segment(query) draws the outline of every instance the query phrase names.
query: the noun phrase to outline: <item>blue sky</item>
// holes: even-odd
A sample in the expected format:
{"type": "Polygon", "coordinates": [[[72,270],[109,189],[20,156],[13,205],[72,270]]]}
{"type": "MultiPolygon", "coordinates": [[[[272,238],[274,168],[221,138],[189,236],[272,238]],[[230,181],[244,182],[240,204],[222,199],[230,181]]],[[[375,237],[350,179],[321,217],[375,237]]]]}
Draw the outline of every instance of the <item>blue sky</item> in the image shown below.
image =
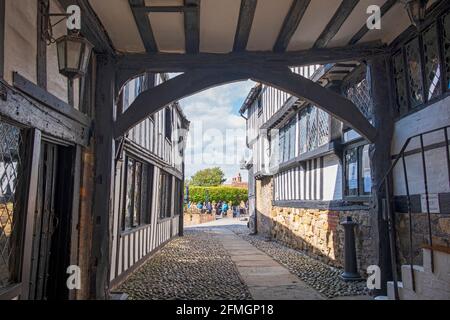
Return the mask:
{"type": "Polygon", "coordinates": [[[244,180],[247,180],[247,173],[240,170],[239,162],[246,155],[245,134],[246,125],[245,121],[239,114],[239,110],[248,94],[250,90],[255,84],[251,81],[246,81],[220,86],[197,94],[180,101],[183,110],[191,123],[191,129],[189,135],[186,153],[186,177],[190,178],[196,171],[212,167],[221,167],[225,174],[228,182],[241,171],[244,180]]]}

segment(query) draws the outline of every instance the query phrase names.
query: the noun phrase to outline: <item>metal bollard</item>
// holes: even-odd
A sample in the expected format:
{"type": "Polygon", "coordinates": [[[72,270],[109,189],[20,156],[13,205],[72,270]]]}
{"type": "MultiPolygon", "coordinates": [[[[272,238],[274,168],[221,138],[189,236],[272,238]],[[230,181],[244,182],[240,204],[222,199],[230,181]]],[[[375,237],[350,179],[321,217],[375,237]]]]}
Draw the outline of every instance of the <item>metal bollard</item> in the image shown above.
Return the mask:
{"type": "Polygon", "coordinates": [[[345,267],[344,272],[340,277],[345,281],[358,281],[362,279],[362,278],[358,272],[356,253],[355,238],[354,227],[358,224],[352,220],[352,217],[347,217],[346,221],[342,222],[341,225],[343,225],[344,229],[345,242],[344,245],[344,256],[345,260],[344,265],[345,267]]]}

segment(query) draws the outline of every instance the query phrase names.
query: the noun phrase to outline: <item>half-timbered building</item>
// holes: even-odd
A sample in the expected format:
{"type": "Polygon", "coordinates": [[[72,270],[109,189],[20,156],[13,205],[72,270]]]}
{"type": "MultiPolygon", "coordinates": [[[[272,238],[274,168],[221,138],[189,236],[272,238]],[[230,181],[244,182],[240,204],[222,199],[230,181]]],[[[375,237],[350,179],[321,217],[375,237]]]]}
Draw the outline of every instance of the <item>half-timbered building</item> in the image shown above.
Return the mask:
{"type": "MultiPolygon", "coordinates": [[[[102,126],[98,119],[104,116],[95,106],[102,97],[98,92],[98,64],[104,63],[98,56],[96,50],[87,57],[89,62],[85,77],[70,80],[60,73],[56,40],[68,33],[65,21],[58,23],[65,16],[67,4],[56,1],[0,1],[1,22],[1,37],[0,166],[0,299],[90,299],[89,287],[97,280],[92,270],[98,265],[91,255],[97,235],[95,229],[100,222],[92,213],[104,209],[110,216],[110,228],[103,234],[111,239],[104,254],[109,266],[104,275],[106,283],[112,288],[151,254],[169,240],[180,233],[181,221],[184,144],[189,124],[177,102],[169,103],[160,111],[132,126],[121,139],[116,140],[117,152],[96,155],[104,137],[95,133],[95,126],[102,126]],[[79,283],[76,290],[69,291],[67,286],[68,270],[76,270],[79,283]],[[113,206],[105,209],[97,207],[95,197],[109,197],[113,206]],[[110,172],[106,175],[94,169],[99,161],[111,162],[110,172]],[[96,193],[109,179],[111,188],[96,193]],[[80,269],[67,269],[72,266],[80,269]]],[[[125,112],[140,93],[169,79],[165,73],[142,73],[127,81],[116,98],[111,94],[115,109],[125,112]]]]}
{"type": "Polygon", "coordinates": [[[217,85],[251,79],[263,85],[256,87],[245,110],[255,110],[249,114],[249,144],[254,147],[255,205],[260,221],[255,227],[287,241],[290,234],[296,235],[296,245],[333,264],[340,264],[340,219],[350,214],[359,223],[357,247],[371,249],[359,266],[372,262],[379,265],[383,283],[379,293],[387,294],[387,280],[393,297],[428,297],[429,292],[445,294],[445,290],[422,285],[448,281],[448,236],[449,152],[448,148],[449,102],[449,0],[326,0],[260,0],[0,0],[0,299],[110,299],[117,284],[171,237],[183,231],[179,214],[182,196],[184,134],[188,124],[176,101],[217,85]],[[76,275],[73,290],[67,286],[67,269],[76,275]],[[297,232],[307,226],[312,231],[303,239],[297,232]],[[378,29],[373,17],[381,17],[378,29]],[[177,73],[173,79],[163,75],[177,73]]]}
{"type": "MultiPolygon", "coordinates": [[[[392,102],[392,128],[386,125],[384,130],[391,130],[392,140],[384,142],[390,146],[392,164],[383,179],[392,194],[393,230],[395,241],[395,259],[404,281],[396,289],[393,281],[389,283],[390,297],[395,299],[395,292],[404,299],[449,297],[448,290],[444,289],[448,280],[429,275],[433,267],[445,272],[450,235],[448,227],[449,156],[448,130],[450,123],[450,114],[448,97],[449,81],[446,75],[449,51],[448,40],[450,14],[447,10],[429,10],[426,21],[418,32],[411,28],[390,39],[387,71],[389,76],[383,93],[377,91],[370,64],[353,62],[306,66],[291,70],[344,96],[356,105],[369,122],[375,124],[376,94],[385,94],[392,102]],[[424,282],[443,280],[442,287],[435,290],[424,287],[424,282]]],[[[317,108],[314,104],[263,84],[257,84],[250,92],[240,111],[247,120],[247,143],[253,154],[245,166],[254,182],[250,195],[253,218],[251,224],[254,232],[279,240],[329,264],[341,267],[345,265],[344,248],[344,228],[338,225],[350,216],[356,224],[357,235],[356,244],[359,269],[362,275],[370,265],[376,265],[380,254],[375,234],[378,224],[371,210],[373,195],[380,186],[373,183],[372,174],[378,163],[371,158],[371,145],[367,140],[333,116],[317,108]]]]}

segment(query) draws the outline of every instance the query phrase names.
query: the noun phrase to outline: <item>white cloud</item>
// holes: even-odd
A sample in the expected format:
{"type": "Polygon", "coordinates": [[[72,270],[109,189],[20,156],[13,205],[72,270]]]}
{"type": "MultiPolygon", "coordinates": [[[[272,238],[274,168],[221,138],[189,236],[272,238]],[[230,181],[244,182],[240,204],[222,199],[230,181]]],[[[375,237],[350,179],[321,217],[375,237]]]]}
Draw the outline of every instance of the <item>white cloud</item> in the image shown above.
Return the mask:
{"type": "Polygon", "coordinates": [[[186,153],[186,177],[190,177],[199,170],[216,166],[221,167],[229,182],[239,171],[245,180],[248,174],[240,170],[240,161],[244,157],[246,150],[246,139],[245,135],[246,125],[246,121],[240,116],[238,111],[254,84],[252,81],[247,81],[220,86],[200,93],[185,99],[180,102],[182,108],[191,123],[191,129],[189,135],[186,153]]]}

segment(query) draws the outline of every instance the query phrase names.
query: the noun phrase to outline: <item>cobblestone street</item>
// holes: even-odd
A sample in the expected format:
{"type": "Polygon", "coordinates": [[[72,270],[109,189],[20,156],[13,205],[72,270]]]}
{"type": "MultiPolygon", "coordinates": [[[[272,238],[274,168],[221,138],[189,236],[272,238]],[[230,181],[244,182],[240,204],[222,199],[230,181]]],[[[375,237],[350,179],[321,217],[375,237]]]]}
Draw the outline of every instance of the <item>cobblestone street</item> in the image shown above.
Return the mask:
{"type": "Polygon", "coordinates": [[[353,283],[346,283],[339,278],[341,271],[310,258],[300,252],[290,249],[279,243],[265,240],[256,236],[250,236],[244,222],[225,219],[199,227],[189,228],[185,231],[185,237],[176,239],[169,243],[122,284],[116,291],[128,294],[131,300],[248,300],[252,299],[259,300],[270,299],[289,300],[311,300],[337,298],[352,299],[366,299],[365,282],[353,283]]]}

